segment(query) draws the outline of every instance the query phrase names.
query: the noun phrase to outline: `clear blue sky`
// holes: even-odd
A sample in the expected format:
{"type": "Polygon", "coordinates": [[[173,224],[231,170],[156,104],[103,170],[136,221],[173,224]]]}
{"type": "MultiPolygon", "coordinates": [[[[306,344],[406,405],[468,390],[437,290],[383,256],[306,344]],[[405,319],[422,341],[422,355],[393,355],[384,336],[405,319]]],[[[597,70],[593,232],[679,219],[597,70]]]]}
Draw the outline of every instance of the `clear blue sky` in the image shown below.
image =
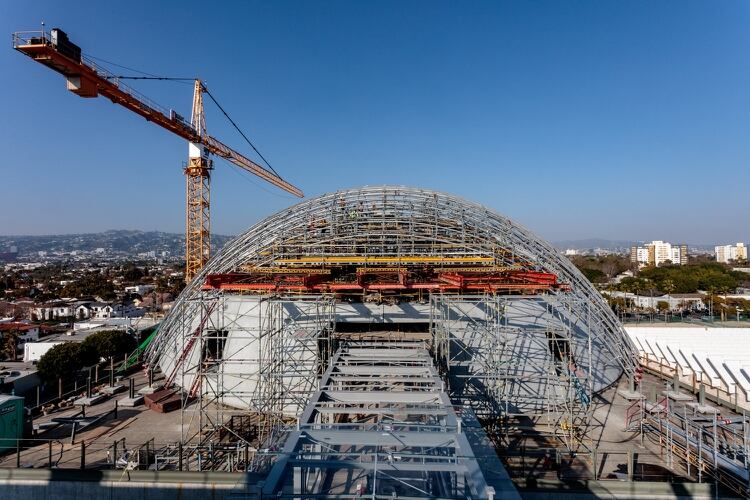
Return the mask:
{"type": "MultiPolygon", "coordinates": [[[[104,99],[84,100],[66,91],[63,78],[11,49],[10,32],[38,28],[40,21],[63,28],[85,53],[154,74],[202,78],[280,173],[311,196],[342,188],[368,184],[404,184],[448,191],[488,205],[551,240],[595,237],[644,240],[653,238],[700,243],[750,241],[750,122],[750,3],[742,1],[589,1],[449,2],[425,1],[387,2],[96,2],[0,2],[0,30],[8,44],[0,49],[2,76],[0,138],[3,195],[0,234],[38,234],[84,232],[121,228],[152,229],[181,232],[184,225],[184,182],[181,169],[188,148],[183,141],[104,99]]],[[[233,234],[295,201],[218,160],[213,179],[213,230],[233,234]]],[[[137,88],[158,102],[188,116],[192,94],[191,86],[165,82],[142,82],[137,88]]],[[[207,106],[208,132],[249,155],[249,150],[214,106],[207,106]]]]}

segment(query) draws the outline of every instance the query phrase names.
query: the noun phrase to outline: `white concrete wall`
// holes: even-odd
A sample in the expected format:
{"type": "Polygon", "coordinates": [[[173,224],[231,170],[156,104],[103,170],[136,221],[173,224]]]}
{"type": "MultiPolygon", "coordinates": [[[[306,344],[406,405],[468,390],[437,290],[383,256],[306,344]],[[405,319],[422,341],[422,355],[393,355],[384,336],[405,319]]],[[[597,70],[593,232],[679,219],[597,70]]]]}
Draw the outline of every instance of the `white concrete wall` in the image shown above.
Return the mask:
{"type": "Polygon", "coordinates": [[[62,343],[62,341],[55,341],[53,342],[27,342],[24,346],[24,362],[32,362],[37,361],[48,351],[53,347],[58,344],[62,343]]]}

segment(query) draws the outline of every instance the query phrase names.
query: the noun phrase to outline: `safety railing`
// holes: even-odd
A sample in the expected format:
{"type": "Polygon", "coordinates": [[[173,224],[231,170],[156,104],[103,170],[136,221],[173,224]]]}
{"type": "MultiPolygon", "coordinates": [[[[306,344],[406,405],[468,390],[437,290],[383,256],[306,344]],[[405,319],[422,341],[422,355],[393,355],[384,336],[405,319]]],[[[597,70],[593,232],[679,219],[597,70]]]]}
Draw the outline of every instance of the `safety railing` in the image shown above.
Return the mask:
{"type": "Polygon", "coordinates": [[[20,31],[12,33],[12,41],[13,49],[23,45],[35,45],[51,43],[51,38],[50,34],[43,30],[32,30],[28,31],[20,31]]]}
{"type": "MultiPolygon", "coordinates": [[[[228,444],[186,445],[179,443],[156,443],[152,440],[141,443],[130,443],[123,439],[108,442],[81,440],[71,443],[66,439],[20,439],[0,438],[0,468],[8,469],[17,468],[78,469],[101,470],[111,469],[130,470],[233,471],[246,471],[257,453],[254,448],[243,442],[228,444]]],[[[268,456],[275,457],[278,452],[268,451],[268,456]]]]}
{"type": "Polygon", "coordinates": [[[667,482],[688,482],[693,481],[684,477],[685,472],[683,467],[675,462],[671,468],[665,461],[663,456],[648,451],[595,449],[587,452],[577,453],[551,448],[536,448],[504,451],[499,454],[510,477],[524,480],[528,483],[538,480],[589,481],[644,481],[667,482]]]}

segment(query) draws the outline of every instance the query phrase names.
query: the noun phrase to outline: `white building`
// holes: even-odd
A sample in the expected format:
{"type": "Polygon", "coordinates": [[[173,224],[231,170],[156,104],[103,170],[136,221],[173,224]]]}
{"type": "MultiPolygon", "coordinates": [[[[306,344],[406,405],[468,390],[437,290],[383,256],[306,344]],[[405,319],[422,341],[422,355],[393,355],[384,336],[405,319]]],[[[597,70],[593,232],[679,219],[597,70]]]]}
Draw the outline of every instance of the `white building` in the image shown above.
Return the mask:
{"type": "Polygon", "coordinates": [[[78,304],[75,310],[75,319],[108,318],[117,317],[122,314],[123,307],[119,304],[111,304],[104,302],[87,302],[78,304]]]}
{"type": "Polygon", "coordinates": [[[631,246],[631,262],[636,263],[641,267],[646,266],[659,266],[669,263],[677,265],[687,265],[688,253],[687,245],[674,245],[660,240],[656,240],[643,246],[631,246]]]}
{"type": "Polygon", "coordinates": [[[39,340],[40,330],[40,326],[17,322],[0,323],[0,338],[4,338],[5,335],[15,331],[19,343],[34,342],[39,340]]]}
{"type": "Polygon", "coordinates": [[[644,264],[649,262],[649,248],[643,247],[637,247],[636,250],[637,262],[640,264],[644,263],[644,264]]]}
{"type": "Polygon", "coordinates": [[[76,312],[76,305],[62,301],[57,301],[55,302],[50,302],[39,305],[31,309],[31,319],[34,321],[40,321],[63,320],[74,316],[76,312]]]}
{"type": "Polygon", "coordinates": [[[698,293],[674,294],[669,294],[658,296],[652,296],[637,295],[629,292],[613,291],[605,291],[604,293],[614,298],[623,298],[628,307],[634,307],[646,310],[659,310],[659,301],[668,304],[669,311],[674,312],[702,311],[706,309],[706,305],[703,300],[704,296],[698,293]]]}
{"type": "Polygon", "coordinates": [[[124,289],[126,293],[130,293],[139,295],[143,296],[145,294],[154,290],[156,286],[148,284],[139,284],[141,285],[128,286],[124,289]]]}
{"type": "Polygon", "coordinates": [[[77,330],[67,332],[67,333],[48,336],[43,337],[40,341],[28,342],[24,344],[24,353],[23,362],[38,362],[44,354],[57,345],[67,342],[81,342],[89,336],[102,330],[101,325],[97,325],[96,328],[77,330]]]}
{"type": "Polygon", "coordinates": [[[731,261],[747,260],[747,247],[742,243],[737,243],[734,245],[730,245],[716,246],[715,249],[716,261],[718,262],[727,263],[731,261]]]}
{"type": "Polygon", "coordinates": [[[642,362],[646,360],[649,368],[658,370],[663,366],[672,373],[673,367],[678,367],[683,387],[696,387],[697,382],[705,384],[706,395],[720,400],[728,406],[738,405],[745,410],[749,409],[750,379],[746,376],[750,369],[750,344],[746,340],[750,334],[750,328],[723,328],[706,326],[663,327],[657,326],[647,327],[626,326],[625,330],[640,352],[642,362]]]}

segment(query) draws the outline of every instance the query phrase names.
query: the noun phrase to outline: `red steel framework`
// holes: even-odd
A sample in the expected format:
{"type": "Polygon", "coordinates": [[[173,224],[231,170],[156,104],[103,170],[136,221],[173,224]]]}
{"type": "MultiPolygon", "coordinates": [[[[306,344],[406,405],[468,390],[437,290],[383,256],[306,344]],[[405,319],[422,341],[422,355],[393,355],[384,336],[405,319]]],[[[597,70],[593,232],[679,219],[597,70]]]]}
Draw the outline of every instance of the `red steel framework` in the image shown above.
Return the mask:
{"type": "Polygon", "coordinates": [[[559,282],[556,275],[551,273],[522,270],[492,271],[480,268],[455,270],[426,267],[415,269],[405,268],[361,268],[352,273],[341,268],[325,269],[306,269],[302,272],[297,269],[275,269],[271,272],[267,269],[260,272],[213,274],[207,276],[203,288],[209,290],[272,292],[288,292],[309,293],[426,290],[440,292],[541,292],[555,289],[564,291],[569,286],[559,282]]]}

